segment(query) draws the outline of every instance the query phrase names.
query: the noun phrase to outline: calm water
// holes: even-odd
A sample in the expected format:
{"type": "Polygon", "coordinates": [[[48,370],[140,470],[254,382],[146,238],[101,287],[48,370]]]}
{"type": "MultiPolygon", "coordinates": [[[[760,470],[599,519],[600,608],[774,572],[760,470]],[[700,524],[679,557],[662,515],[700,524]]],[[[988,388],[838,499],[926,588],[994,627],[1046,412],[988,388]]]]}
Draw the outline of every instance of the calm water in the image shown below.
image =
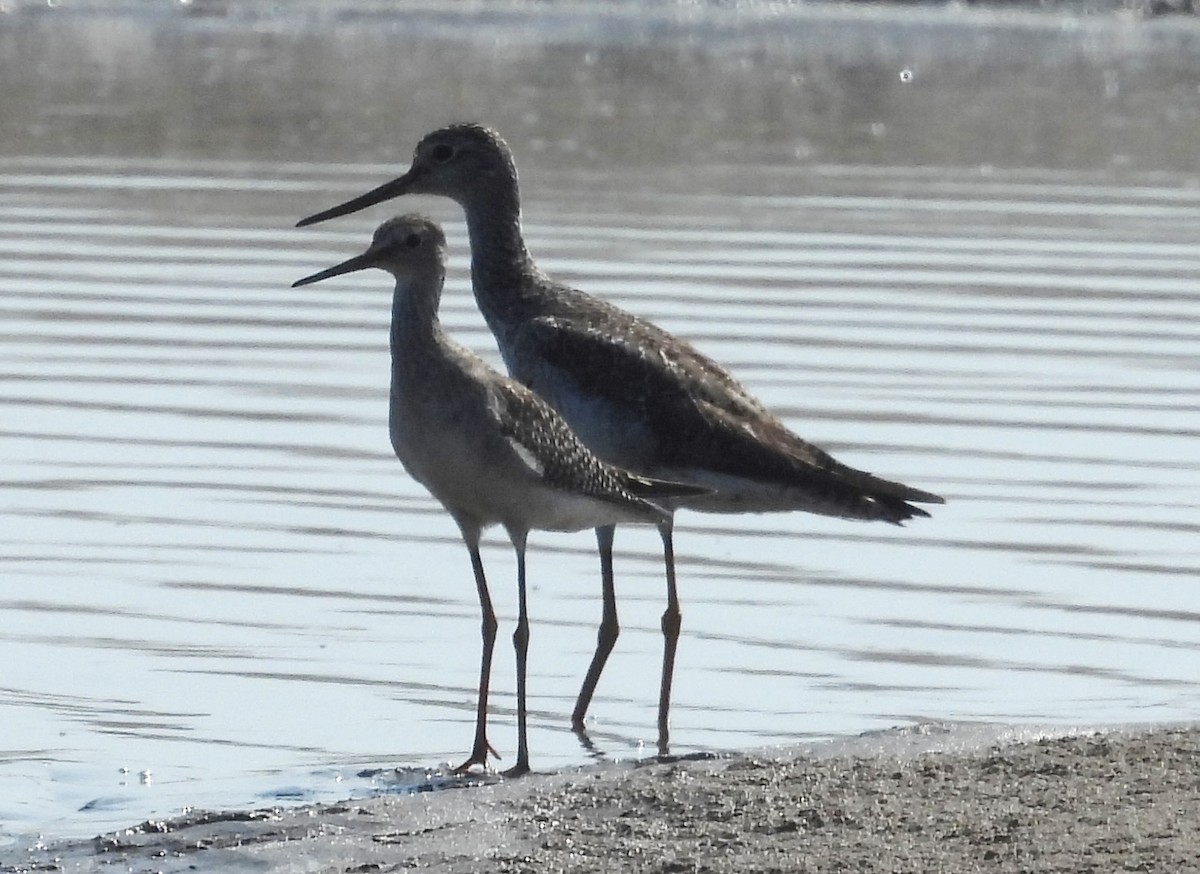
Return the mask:
{"type": "MultiPolygon", "coordinates": [[[[510,136],[523,174],[529,244],[545,269],[683,335],[730,368],[798,431],[855,465],[944,494],[950,503],[903,529],[803,516],[680,516],[677,535],[684,614],[673,714],[675,751],[748,748],[936,719],[1071,723],[1196,719],[1200,708],[1200,121],[1196,26],[872,13],[664,10],[649,16],[561,11],[396,16],[317,5],[283,18],[258,18],[236,5],[228,17],[124,4],[122,13],[80,14],[22,9],[0,20],[0,313],[0,834],[84,835],[197,806],[252,805],[365,792],[362,768],[426,768],[463,757],[471,741],[479,609],[456,527],[391,458],[386,429],[388,279],[370,273],[295,291],[292,280],[362,250],[378,220],[417,206],[448,222],[454,256],[442,316],[455,337],[499,361],[469,293],[463,225],[453,204],[415,199],[301,231],[293,221],[396,175],[422,132],[453,119],[482,118],[510,136]]],[[[532,537],[531,745],[535,767],[555,768],[587,761],[568,719],[599,621],[598,565],[590,533],[532,537]]],[[[622,635],[593,704],[593,739],[602,756],[628,757],[652,751],[663,596],[657,535],[629,528],[617,533],[622,635]]],[[[514,566],[506,539],[494,532],[484,555],[502,623],[494,680],[492,742],[512,760],[514,566]]]]}

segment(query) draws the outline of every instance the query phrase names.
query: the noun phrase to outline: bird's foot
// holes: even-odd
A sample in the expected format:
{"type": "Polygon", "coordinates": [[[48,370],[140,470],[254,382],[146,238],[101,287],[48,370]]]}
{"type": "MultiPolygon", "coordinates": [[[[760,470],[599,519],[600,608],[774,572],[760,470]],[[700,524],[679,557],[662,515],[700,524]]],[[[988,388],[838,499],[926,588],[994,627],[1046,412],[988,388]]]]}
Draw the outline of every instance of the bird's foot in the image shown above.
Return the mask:
{"type": "Polygon", "coordinates": [[[527,762],[518,761],[514,766],[502,772],[502,776],[506,778],[518,778],[526,775],[532,772],[527,762]]]}
{"type": "Polygon", "coordinates": [[[603,758],[603,752],[596,745],[591,738],[584,724],[581,722],[577,725],[573,725],[573,731],[580,743],[586,753],[594,758],[603,758]]]}
{"type": "Polygon", "coordinates": [[[455,775],[463,775],[469,773],[473,767],[478,766],[486,771],[490,770],[488,760],[488,754],[497,759],[502,758],[485,738],[476,743],[474,748],[468,759],[452,770],[455,775]]]}

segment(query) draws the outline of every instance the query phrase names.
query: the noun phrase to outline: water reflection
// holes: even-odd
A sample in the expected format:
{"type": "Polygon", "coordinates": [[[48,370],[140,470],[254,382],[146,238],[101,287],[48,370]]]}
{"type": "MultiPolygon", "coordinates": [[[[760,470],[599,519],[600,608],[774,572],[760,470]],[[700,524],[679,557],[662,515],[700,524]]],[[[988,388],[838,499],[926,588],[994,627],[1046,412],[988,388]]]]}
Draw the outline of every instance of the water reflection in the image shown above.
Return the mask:
{"type": "MultiPolygon", "coordinates": [[[[469,569],[453,525],[392,459],[385,429],[387,282],[363,278],[293,292],[294,278],[360,250],[379,214],[297,231],[296,218],[395,175],[419,134],[452,118],[482,117],[503,128],[521,160],[531,249],[552,273],[663,324],[722,361],[798,431],[856,465],[948,495],[932,519],[900,529],[799,516],[681,517],[677,539],[684,613],[672,732],[680,751],[738,747],[888,726],[920,717],[1077,722],[1193,718],[1200,700],[1196,529],[1200,370],[1197,127],[1194,72],[1171,47],[1187,32],[1086,23],[1069,33],[1044,20],[981,29],[957,17],[897,25],[815,11],[791,24],[714,9],[686,27],[669,16],[604,20],[629,39],[583,40],[585,23],[549,10],[552,27],[532,42],[504,14],[489,38],[457,34],[454,17],[412,29],[399,53],[387,17],[279,18],[256,28],[160,13],[10,15],[0,37],[0,310],[0,454],[0,720],[1,832],[89,833],[197,804],[221,805],[362,789],[356,769],[461,759],[471,727],[479,623],[469,569]]],[[[594,544],[589,535],[532,539],[531,743],[537,765],[550,768],[585,760],[567,722],[600,615],[594,544]]],[[[653,737],[663,588],[656,534],[621,530],[616,548],[623,633],[593,705],[597,754],[631,756],[653,737]]],[[[464,235],[454,206],[418,201],[448,223],[454,257],[442,315],[449,331],[495,363],[495,349],[468,292],[464,235]]],[[[497,650],[493,741],[511,750],[512,657],[497,650]]],[[[500,615],[514,615],[510,549],[495,537],[485,552],[500,615]]]]}

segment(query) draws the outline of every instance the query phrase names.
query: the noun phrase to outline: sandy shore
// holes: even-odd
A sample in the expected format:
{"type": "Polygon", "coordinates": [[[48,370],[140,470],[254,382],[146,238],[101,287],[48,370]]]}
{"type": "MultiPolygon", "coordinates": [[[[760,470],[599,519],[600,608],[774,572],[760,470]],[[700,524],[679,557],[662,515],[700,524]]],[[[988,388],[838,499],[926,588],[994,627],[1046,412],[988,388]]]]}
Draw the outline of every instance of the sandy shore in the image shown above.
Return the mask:
{"type": "Polygon", "coordinates": [[[1200,728],[1130,730],[1048,737],[1038,730],[927,725],[780,753],[729,756],[668,763],[611,764],[565,773],[407,796],[387,796],[293,809],[191,814],[178,820],[150,823],[87,841],[0,848],[0,871],[256,871],[387,872],[414,868],[445,872],[941,872],[1200,872],[1200,728]]]}

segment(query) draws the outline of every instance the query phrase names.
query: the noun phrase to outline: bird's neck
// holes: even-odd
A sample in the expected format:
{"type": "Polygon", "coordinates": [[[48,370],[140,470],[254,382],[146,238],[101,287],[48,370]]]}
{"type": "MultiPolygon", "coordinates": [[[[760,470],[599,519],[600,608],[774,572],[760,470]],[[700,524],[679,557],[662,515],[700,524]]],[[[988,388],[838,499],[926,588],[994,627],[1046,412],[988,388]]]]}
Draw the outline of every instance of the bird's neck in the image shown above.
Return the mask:
{"type": "Polygon", "coordinates": [[[480,309],[493,332],[499,334],[503,325],[516,319],[535,302],[539,272],[523,240],[518,188],[515,179],[488,188],[464,205],[472,254],[471,267],[473,290],[480,309]]]}
{"type": "Polygon", "coordinates": [[[390,333],[390,347],[394,380],[423,366],[423,361],[436,353],[442,334],[437,312],[442,279],[437,279],[438,294],[430,294],[427,287],[404,280],[397,281],[393,299],[390,333]]]}

